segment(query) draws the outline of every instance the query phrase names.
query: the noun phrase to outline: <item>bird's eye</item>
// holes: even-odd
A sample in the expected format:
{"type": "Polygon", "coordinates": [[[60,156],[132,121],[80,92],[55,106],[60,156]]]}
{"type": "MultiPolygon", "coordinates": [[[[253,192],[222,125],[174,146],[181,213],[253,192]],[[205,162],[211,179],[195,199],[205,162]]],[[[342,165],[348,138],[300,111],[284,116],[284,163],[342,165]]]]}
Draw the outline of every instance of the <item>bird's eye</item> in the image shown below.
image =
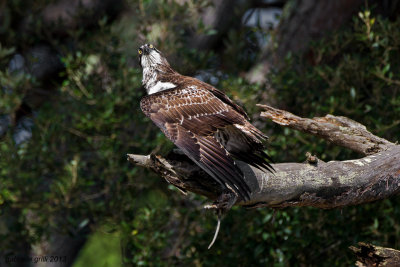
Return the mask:
{"type": "Polygon", "coordinates": [[[151,45],[150,43],[149,48],[153,49],[154,48],[152,44],[151,45]]]}
{"type": "Polygon", "coordinates": [[[141,55],[142,54],[142,50],[140,49],[138,49],[138,54],[141,55]]]}

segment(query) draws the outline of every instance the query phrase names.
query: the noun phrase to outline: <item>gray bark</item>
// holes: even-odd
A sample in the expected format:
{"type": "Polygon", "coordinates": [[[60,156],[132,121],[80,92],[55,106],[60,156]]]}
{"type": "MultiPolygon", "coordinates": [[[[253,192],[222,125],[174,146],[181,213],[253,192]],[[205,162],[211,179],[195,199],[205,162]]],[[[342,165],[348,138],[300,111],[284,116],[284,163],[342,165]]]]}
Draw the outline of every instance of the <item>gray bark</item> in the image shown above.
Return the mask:
{"type": "Polygon", "coordinates": [[[392,267],[399,266],[400,260],[400,251],[394,249],[377,246],[370,244],[360,242],[357,244],[361,247],[357,248],[352,246],[350,248],[356,256],[358,260],[356,263],[356,266],[363,267],[370,267],[381,266],[392,267]]]}
{"type": "MultiPolygon", "coordinates": [[[[247,207],[265,207],[282,208],[290,206],[311,206],[321,208],[335,208],[366,203],[390,197],[400,192],[400,146],[394,146],[390,149],[361,159],[342,161],[333,161],[325,163],[319,160],[315,163],[288,163],[272,164],[276,171],[274,174],[263,172],[239,161],[239,166],[244,173],[252,192],[250,200],[246,201],[241,201],[235,204],[247,207]]],[[[184,161],[167,158],[157,157],[153,155],[145,156],[129,154],[128,158],[131,162],[151,169],[172,184],[184,191],[190,191],[215,199],[223,191],[216,183],[188,159],[184,161]]]]}
{"type": "Polygon", "coordinates": [[[386,150],[395,144],[376,136],[369,132],[364,125],[345,117],[339,116],[327,115],[324,117],[318,117],[311,119],[299,117],[287,111],[281,110],[265,105],[257,105],[265,110],[265,111],[261,113],[261,117],[267,118],[278,124],[289,127],[296,130],[311,134],[324,139],[338,146],[346,147],[363,155],[371,155],[379,151],[386,150]]]}

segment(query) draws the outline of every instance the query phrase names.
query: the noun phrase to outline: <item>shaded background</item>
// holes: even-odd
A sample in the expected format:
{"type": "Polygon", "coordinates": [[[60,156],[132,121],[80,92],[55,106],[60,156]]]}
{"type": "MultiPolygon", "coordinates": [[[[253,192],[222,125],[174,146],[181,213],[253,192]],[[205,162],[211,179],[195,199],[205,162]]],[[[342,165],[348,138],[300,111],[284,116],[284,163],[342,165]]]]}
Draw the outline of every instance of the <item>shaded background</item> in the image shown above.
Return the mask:
{"type": "Polygon", "coordinates": [[[320,210],[313,208],[290,208],[282,210],[233,208],[224,220],[217,242],[211,250],[207,250],[216,222],[215,216],[201,209],[207,199],[191,194],[184,196],[160,178],[145,170],[128,164],[126,154],[167,153],[174,147],[140,111],[139,102],[145,91],[141,87],[141,70],[137,60],[137,48],[144,43],[152,43],[165,54],[174,68],[183,74],[194,76],[216,86],[246,108],[254,124],[270,136],[268,151],[276,162],[305,162],[305,152],[309,151],[326,161],[358,158],[356,153],[329,144],[323,141],[260,119],[256,103],[269,104],[305,117],[323,116],[328,113],[346,116],[363,124],[375,134],[394,142],[399,140],[400,120],[400,18],[400,1],[320,0],[257,1],[123,0],[42,0],[32,1],[11,0],[0,2],[0,266],[11,256],[18,256],[21,260],[11,266],[31,266],[23,257],[46,255],[65,256],[66,262],[58,265],[40,263],[44,266],[108,266],[128,265],[140,266],[223,266],[227,264],[237,266],[349,266],[356,262],[348,247],[362,241],[399,249],[400,217],[399,198],[338,210],[320,210]]]}

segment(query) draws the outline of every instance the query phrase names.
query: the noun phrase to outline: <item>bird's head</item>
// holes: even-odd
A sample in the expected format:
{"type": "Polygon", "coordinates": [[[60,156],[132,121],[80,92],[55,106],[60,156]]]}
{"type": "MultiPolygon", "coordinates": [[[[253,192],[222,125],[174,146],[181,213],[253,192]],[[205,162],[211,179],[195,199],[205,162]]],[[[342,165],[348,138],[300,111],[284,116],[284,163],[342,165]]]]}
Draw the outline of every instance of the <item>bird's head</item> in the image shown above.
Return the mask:
{"type": "Polygon", "coordinates": [[[168,66],[169,68],[169,64],[166,59],[161,53],[158,49],[157,49],[151,44],[143,44],[138,50],[139,61],[143,69],[146,68],[150,67],[155,68],[163,66],[168,66]]]}

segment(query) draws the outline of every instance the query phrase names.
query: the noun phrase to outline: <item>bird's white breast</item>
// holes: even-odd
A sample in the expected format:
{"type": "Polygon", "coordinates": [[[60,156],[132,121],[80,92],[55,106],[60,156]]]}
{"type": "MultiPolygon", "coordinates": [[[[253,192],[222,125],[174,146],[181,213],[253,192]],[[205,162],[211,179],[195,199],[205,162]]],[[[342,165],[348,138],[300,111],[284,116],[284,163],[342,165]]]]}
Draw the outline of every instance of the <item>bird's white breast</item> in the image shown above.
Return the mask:
{"type": "Polygon", "coordinates": [[[152,94],[168,89],[170,89],[176,87],[176,85],[172,83],[168,82],[163,82],[159,81],[152,86],[147,90],[149,95],[152,94]]]}

